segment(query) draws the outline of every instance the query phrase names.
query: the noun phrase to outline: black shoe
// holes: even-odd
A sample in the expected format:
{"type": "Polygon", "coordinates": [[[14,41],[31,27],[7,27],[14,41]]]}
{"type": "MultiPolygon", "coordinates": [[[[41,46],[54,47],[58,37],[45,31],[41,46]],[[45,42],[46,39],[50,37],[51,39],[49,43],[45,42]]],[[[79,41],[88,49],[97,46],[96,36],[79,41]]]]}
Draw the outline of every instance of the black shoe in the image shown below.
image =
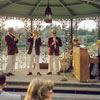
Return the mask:
{"type": "Polygon", "coordinates": [[[61,73],[63,73],[63,70],[60,70],[62,71],[58,71],[61,73]]]}
{"type": "Polygon", "coordinates": [[[7,73],[11,76],[16,76],[12,73],[7,73]]]}
{"type": "Polygon", "coordinates": [[[27,75],[30,76],[28,75],[32,75],[32,72],[29,72],[27,75]]]}
{"type": "Polygon", "coordinates": [[[4,75],[9,77],[11,75],[9,73],[5,73],[4,75]]]}
{"type": "Polygon", "coordinates": [[[57,75],[60,75],[60,72],[57,72],[57,75]]]}
{"type": "Polygon", "coordinates": [[[90,74],[90,79],[95,79],[95,76],[91,75],[90,74]]]}
{"type": "Polygon", "coordinates": [[[9,76],[16,76],[12,73],[7,73],[4,75],[9,76]]]}
{"type": "Polygon", "coordinates": [[[52,75],[52,72],[48,72],[47,75],[52,75]]]}
{"type": "Polygon", "coordinates": [[[36,74],[41,76],[42,74],[40,72],[36,72],[38,73],[36,74]]]}

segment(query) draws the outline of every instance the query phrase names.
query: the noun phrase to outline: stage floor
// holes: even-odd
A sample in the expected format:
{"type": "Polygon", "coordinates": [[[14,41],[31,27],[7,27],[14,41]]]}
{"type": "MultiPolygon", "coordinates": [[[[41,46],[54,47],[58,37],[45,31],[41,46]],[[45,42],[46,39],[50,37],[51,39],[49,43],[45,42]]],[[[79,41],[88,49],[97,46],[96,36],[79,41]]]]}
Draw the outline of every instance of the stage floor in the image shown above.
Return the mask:
{"type": "MultiPolygon", "coordinates": [[[[29,82],[33,79],[40,79],[51,80],[55,82],[60,82],[61,81],[63,77],[63,73],[60,74],[62,75],[56,75],[56,73],[54,73],[51,75],[46,75],[47,71],[47,69],[41,69],[40,72],[42,75],[40,76],[35,74],[37,73],[34,71],[33,70],[33,75],[29,76],[27,76],[28,70],[24,69],[23,70],[19,70],[14,72],[15,76],[13,76],[7,77],[7,81],[12,82],[12,81],[15,82],[13,81],[17,82],[15,81],[20,82],[29,82]]],[[[74,83],[78,83],[78,82],[75,77],[74,77],[72,73],[66,73],[66,77],[68,81],[65,81],[69,83],[70,82],[71,83],[76,82],[74,83]]]]}
{"type": "MultiPolygon", "coordinates": [[[[51,75],[46,75],[47,71],[47,69],[41,69],[40,72],[42,75],[41,76],[37,75],[35,71],[33,69],[33,73],[32,71],[33,75],[27,76],[28,70],[24,69],[20,70],[18,70],[14,71],[15,76],[13,76],[7,77],[7,81],[12,82],[29,82],[33,79],[40,79],[51,80],[55,82],[63,82],[60,80],[62,80],[64,75],[62,72],[61,75],[56,75],[58,74],[54,73],[51,75]]],[[[91,83],[100,84],[100,81],[96,82],[79,82],[75,77],[72,72],[67,72],[69,73],[65,73],[65,74],[67,81],[63,81],[66,83],[88,83],[86,84],[91,83]]]]}

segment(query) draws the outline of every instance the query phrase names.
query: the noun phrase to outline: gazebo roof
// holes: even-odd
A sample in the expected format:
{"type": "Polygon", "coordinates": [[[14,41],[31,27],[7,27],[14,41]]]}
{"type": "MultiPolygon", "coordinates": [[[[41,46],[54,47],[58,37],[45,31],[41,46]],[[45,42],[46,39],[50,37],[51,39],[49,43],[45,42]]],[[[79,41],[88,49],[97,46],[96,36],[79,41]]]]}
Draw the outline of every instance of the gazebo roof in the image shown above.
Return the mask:
{"type": "MultiPolygon", "coordinates": [[[[63,19],[68,18],[78,18],[91,17],[100,16],[100,0],[49,0],[50,4],[50,8],[51,8],[53,14],[53,18],[59,18],[63,19]]],[[[15,16],[22,17],[35,18],[39,18],[41,19],[45,17],[45,10],[47,6],[48,2],[48,0],[0,0],[0,15],[5,16],[15,16]]]]}

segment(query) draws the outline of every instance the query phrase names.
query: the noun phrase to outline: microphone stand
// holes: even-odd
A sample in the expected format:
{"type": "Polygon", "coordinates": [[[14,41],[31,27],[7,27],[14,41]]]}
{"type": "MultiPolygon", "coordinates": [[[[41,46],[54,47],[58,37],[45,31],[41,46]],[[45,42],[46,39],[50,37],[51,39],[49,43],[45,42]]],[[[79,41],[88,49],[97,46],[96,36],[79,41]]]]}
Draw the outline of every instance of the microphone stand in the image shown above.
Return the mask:
{"type": "MultiPolygon", "coordinates": [[[[63,79],[62,77],[61,81],[68,81],[66,77],[66,72],[65,74],[66,67],[64,66],[68,66],[64,63],[67,61],[68,64],[68,60],[66,60],[65,55],[66,47],[65,45],[64,47],[64,60],[63,64],[64,62],[63,66],[64,64],[63,69],[63,79]]],[[[64,44],[66,45],[66,43],[64,44]]],[[[65,32],[65,34],[66,34],[66,33],[65,32]]]]}

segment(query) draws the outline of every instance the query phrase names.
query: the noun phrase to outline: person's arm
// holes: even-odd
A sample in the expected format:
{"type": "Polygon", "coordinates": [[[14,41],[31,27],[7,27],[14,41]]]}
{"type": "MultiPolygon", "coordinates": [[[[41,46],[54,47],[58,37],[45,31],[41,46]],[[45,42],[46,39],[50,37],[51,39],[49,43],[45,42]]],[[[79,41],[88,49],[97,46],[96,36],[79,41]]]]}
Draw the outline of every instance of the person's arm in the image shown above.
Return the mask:
{"type": "Polygon", "coordinates": [[[17,43],[18,43],[18,38],[14,37],[14,42],[17,43]]]}
{"type": "Polygon", "coordinates": [[[38,44],[41,45],[42,45],[41,39],[40,36],[37,40],[38,44]]]}
{"type": "Polygon", "coordinates": [[[60,38],[58,38],[56,44],[56,45],[61,47],[62,46],[62,42],[60,38]]]}
{"type": "Polygon", "coordinates": [[[10,37],[5,37],[5,44],[9,46],[11,46],[15,45],[16,42],[14,40],[9,38],[10,37]]]}
{"type": "Polygon", "coordinates": [[[24,100],[24,96],[21,96],[21,100],[24,100]]]}
{"type": "Polygon", "coordinates": [[[31,37],[26,40],[29,42],[31,42],[33,38],[31,37]]]}
{"type": "Polygon", "coordinates": [[[52,43],[50,40],[50,38],[48,38],[47,46],[50,47],[54,47],[53,41],[52,43]]]}
{"type": "Polygon", "coordinates": [[[18,40],[16,40],[15,43],[18,43],[18,40]]]}

